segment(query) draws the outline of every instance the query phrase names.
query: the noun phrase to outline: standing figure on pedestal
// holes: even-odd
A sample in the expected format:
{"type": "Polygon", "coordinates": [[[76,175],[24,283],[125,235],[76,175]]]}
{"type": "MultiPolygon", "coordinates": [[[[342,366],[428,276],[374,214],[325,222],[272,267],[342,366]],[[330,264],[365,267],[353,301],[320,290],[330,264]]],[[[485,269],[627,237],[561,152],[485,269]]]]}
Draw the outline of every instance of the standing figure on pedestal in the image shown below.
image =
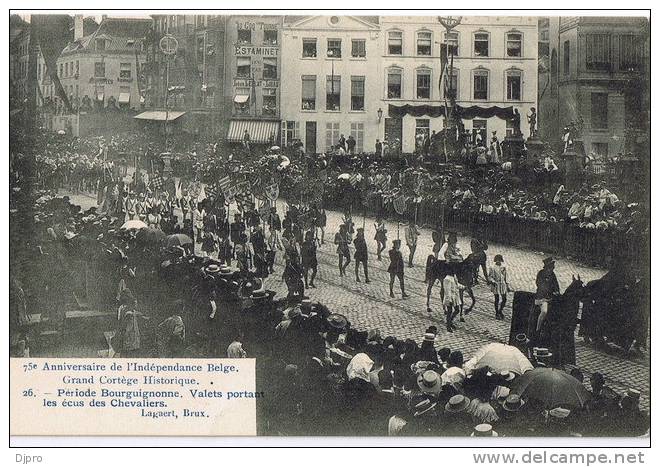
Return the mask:
{"type": "Polygon", "coordinates": [[[564,153],[565,153],[570,149],[572,149],[573,145],[573,141],[571,131],[569,127],[564,127],[563,131],[563,135],[562,139],[564,148],[564,153]]]}
{"type": "Polygon", "coordinates": [[[530,133],[529,137],[531,138],[535,138],[536,136],[537,129],[536,128],[537,118],[536,111],[534,107],[531,107],[529,115],[528,113],[527,118],[529,125],[530,133]]]}
{"type": "Polygon", "coordinates": [[[498,139],[496,135],[496,131],[493,130],[490,145],[490,163],[495,164],[499,164],[502,158],[501,147],[498,139]]]}
{"type": "Polygon", "coordinates": [[[522,133],[520,128],[521,120],[520,114],[517,108],[514,108],[513,111],[512,123],[513,129],[513,136],[516,137],[521,137],[522,133]]]}

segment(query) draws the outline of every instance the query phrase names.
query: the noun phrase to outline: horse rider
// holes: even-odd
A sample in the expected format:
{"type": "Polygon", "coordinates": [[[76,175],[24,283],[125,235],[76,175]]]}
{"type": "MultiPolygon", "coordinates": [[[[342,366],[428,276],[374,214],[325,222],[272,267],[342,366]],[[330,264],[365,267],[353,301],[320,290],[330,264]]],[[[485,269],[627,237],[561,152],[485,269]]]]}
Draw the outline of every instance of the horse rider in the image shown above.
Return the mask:
{"type": "Polygon", "coordinates": [[[555,266],[555,261],[552,257],[548,257],[543,260],[544,266],[537,274],[536,281],[537,290],[534,304],[539,306],[540,310],[536,326],[536,333],[538,334],[547,316],[548,310],[548,305],[552,298],[560,294],[559,284],[554,270],[555,266]]]}

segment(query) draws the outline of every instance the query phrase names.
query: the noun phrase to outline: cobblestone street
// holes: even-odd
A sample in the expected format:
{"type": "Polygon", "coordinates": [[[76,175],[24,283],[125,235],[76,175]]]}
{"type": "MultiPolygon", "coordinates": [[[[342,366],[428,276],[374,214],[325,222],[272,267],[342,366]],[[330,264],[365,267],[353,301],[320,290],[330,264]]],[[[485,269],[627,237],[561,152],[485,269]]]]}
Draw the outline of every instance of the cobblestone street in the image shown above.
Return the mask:
{"type": "MultiPolygon", "coordinates": [[[[510,294],[505,311],[505,321],[494,320],[493,297],[482,276],[474,290],[476,305],[464,323],[456,322],[459,329],[452,334],[444,332],[444,323],[438,285],[434,289],[431,304],[433,314],[426,311],[426,286],[423,282],[425,261],[432,248],[430,229],[421,229],[414,266],[405,270],[406,292],[411,296],[403,300],[395,283],[395,298],[389,298],[388,251],[397,234],[397,223],[387,222],[388,247],[384,252],[382,261],[376,260],[374,234],[374,218],[366,218],[365,232],[370,254],[369,258],[370,284],[355,282],[353,258],[347,269],[347,276],[339,277],[335,247],[333,241],[342,217],[341,213],[327,211],[328,221],[324,244],[318,251],[319,266],[316,280],[317,288],[306,291],[312,300],[323,302],[333,311],[346,315],[354,326],[364,329],[379,329],[382,336],[393,335],[399,338],[410,338],[420,342],[425,329],[434,323],[440,330],[436,346],[462,350],[467,359],[481,346],[491,342],[507,342],[509,334],[512,298],[510,294]]],[[[647,355],[633,360],[584,344],[579,337],[576,341],[577,364],[587,376],[597,370],[604,374],[608,385],[621,393],[631,386],[642,391],[642,407],[649,408],[650,362],[647,355]]],[[[514,290],[535,291],[535,276],[542,265],[543,253],[523,250],[509,246],[490,244],[487,252],[489,264],[495,254],[503,254],[508,271],[510,284],[514,290]]],[[[562,258],[557,258],[556,271],[562,292],[570,283],[573,275],[580,275],[585,283],[600,278],[606,271],[590,267],[562,258]]],[[[267,287],[278,292],[278,296],[286,294],[286,287],[281,278],[282,256],[278,253],[276,271],[267,281],[267,287]]],[[[71,196],[72,201],[86,209],[95,204],[95,200],[85,195],[71,196]]],[[[469,253],[469,238],[460,236],[459,245],[463,253],[469,253]]],[[[408,249],[405,245],[403,224],[399,230],[403,245],[401,250],[407,260],[408,249]]],[[[362,227],[362,217],[355,217],[356,227],[362,227]]],[[[283,217],[284,203],[280,202],[277,207],[283,217]]]]}

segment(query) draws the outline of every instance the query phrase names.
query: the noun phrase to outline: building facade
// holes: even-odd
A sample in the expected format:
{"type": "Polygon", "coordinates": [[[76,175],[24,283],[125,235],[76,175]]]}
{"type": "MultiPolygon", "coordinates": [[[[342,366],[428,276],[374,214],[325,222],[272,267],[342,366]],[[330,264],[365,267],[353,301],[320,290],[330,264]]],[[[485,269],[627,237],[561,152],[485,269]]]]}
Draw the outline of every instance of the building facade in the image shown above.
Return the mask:
{"type": "Polygon", "coordinates": [[[267,144],[276,144],[279,138],[281,73],[282,68],[281,53],[281,33],[283,22],[283,16],[228,16],[225,39],[226,49],[226,66],[224,96],[227,112],[231,117],[227,127],[226,140],[230,142],[240,142],[247,132],[252,143],[267,144]]]}
{"type": "MultiPolygon", "coordinates": [[[[144,85],[142,77],[145,60],[144,42],[152,23],[150,19],[104,18],[98,28],[91,34],[84,36],[82,27],[73,26],[78,35],[62,52],[57,61],[57,74],[69,100],[73,108],[84,112],[109,108],[116,109],[140,109],[144,103],[142,96],[144,85]]],[[[49,97],[52,92],[52,84],[46,76],[46,82],[42,82],[42,95],[49,97]]],[[[40,73],[38,65],[38,76],[43,74],[43,68],[40,73]]]]}
{"type": "Polygon", "coordinates": [[[647,18],[617,17],[550,17],[547,24],[549,48],[549,69],[547,79],[543,79],[541,94],[539,128],[544,139],[554,142],[560,141],[563,127],[571,125],[576,127],[584,153],[602,157],[614,156],[631,149],[631,133],[636,128],[647,128],[650,120],[650,100],[649,83],[646,77],[649,72],[649,24],[647,18]]]}
{"type": "Polygon", "coordinates": [[[173,110],[172,115],[183,116],[180,125],[190,132],[207,135],[218,135],[225,126],[225,107],[223,95],[225,67],[225,26],[227,17],[222,15],[153,15],[153,30],[147,43],[146,54],[147,63],[145,72],[147,82],[146,103],[145,108],[155,111],[162,111],[166,108],[173,110]],[[174,36],[178,44],[175,55],[165,55],[160,48],[160,41],[166,35],[174,36]]]}
{"type": "Polygon", "coordinates": [[[533,106],[537,109],[537,43],[538,27],[536,17],[463,17],[459,25],[448,34],[437,17],[413,16],[384,16],[380,18],[381,38],[379,49],[382,62],[381,93],[384,113],[383,134],[388,141],[400,139],[403,152],[413,152],[415,148],[415,136],[442,130],[445,116],[436,116],[446,104],[444,84],[441,80],[442,69],[441,56],[442,44],[447,44],[453,52],[452,87],[456,93],[456,105],[464,108],[477,106],[476,117],[463,121],[465,128],[490,139],[494,130],[500,140],[514,131],[507,119],[480,112],[479,108],[517,108],[521,116],[521,129],[524,136],[530,135],[525,116],[533,106]]]}
{"type": "Polygon", "coordinates": [[[375,140],[381,137],[379,133],[380,119],[378,111],[381,107],[381,73],[379,47],[379,29],[377,17],[329,16],[314,16],[294,19],[284,26],[282,38],[283,81],[288,84],[282,88],[282,144],[288,144],[296,139],[301,141],[307,153],[318,153],[330,151],[343,135],[347,139],[351,134],[356,141],[356,152],[373,152],[375,140]]]}

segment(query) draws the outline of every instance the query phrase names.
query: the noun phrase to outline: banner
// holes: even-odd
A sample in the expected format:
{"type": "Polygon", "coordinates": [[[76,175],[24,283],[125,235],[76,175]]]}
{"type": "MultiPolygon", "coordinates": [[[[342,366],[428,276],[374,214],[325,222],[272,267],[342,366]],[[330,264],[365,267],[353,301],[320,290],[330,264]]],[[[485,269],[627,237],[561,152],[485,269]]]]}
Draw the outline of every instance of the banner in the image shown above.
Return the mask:
{"type": "Polygon", "coordinates": [[[270,214],[270,210],[269,203],[265,202],[258,208],[258,211],[259,215],[262,220],[262,221],[267,222],[269,218],[270,214]]]}
{"type": "Polygon", "coordinates": [[[226,191],[223,192],[226,200],[230,203],[236,198],[236,196],[241,194],[246,193],[250,194],[250,184],[246,181],[242,181],[232,186],[228,187],[226,191]]]}
{"type": "Polygon", "coordinates": [[[393,199],[393,205],[395,210],[399,215],[403,215],[405,213],[406,205],[406,199],[404,195],[400,193],[400,195],[393,199]]]}
{"type": "Polygon", "coordinates": [[[266,198],[273,202],[276,201],[279,196],[279,185],[276,183],[269,185],[264,188],[264,194],[266,198]]]}

